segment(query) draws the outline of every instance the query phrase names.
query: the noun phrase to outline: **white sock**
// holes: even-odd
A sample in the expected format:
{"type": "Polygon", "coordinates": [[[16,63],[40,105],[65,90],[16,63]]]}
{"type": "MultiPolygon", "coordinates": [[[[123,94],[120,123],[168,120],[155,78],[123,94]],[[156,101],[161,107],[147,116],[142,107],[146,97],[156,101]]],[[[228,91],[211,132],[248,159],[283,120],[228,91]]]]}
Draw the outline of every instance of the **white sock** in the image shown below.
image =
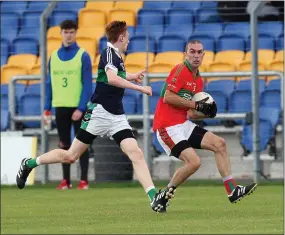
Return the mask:
{"type": "Polygon", "coordinates": [[[228,180],[233,178],[232,175],[228,175],[230,176],[227,176],[223,178],[223,182],[227,181],[228,180]]]}
{"type": "Polygon", "coordinates": [[[40,161],[40,157],[36,158],[36,162],[38,166],[39,165],[41,164],[40,161]]]}
{"type": "Polygon", "coordinates": [[[152,185],[153,186],[149,186],[145,191],[147,193],[151,190],[156,188],[152,185]]]}

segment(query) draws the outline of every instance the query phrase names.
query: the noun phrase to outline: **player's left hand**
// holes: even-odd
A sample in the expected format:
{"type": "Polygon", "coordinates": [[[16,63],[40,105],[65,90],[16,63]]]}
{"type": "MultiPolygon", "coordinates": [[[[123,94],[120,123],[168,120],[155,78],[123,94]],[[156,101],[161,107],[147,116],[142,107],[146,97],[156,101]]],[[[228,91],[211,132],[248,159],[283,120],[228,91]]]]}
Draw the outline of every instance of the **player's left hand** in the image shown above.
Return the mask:
{"type": "Polygon", "coordinates": [[[73,121],[77,121],[80,120],[81,116],[82,118],[83,112],[81,112],[81,111],[77,109],[73,112],[71,120],[72,119],[73,121]]]}
{"type": "Polygon", "coordinates": [[[207,114],[208,117],[210,118],[214,118],[216,116],[217,112],[217,106],[215,100],[209,107],[207,114]]]}
{"type": "Polygon", "coordinates": [[[146,71],[144,70],[142,70],[138,72],[133,74],[133,81],[137,82],[135,83],[138,84],[142,84],[145,74],[146,71]]]}

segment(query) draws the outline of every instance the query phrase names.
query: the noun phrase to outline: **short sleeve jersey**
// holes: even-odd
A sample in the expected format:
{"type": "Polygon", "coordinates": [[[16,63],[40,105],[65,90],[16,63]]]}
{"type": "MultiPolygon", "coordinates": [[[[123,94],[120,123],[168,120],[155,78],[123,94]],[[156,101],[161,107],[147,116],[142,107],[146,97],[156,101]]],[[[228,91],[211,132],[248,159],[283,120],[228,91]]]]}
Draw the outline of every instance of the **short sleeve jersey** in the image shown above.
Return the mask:
{"type": "Polygon", "coordinates": [[[156,109],[154,117],[153,126],[153,130],[156,131],[157,129],[164,128],[172,126],[183,123],[187,120],[187,109],[180,108],[180,109],[168,104],[164,102],[164,97],[166,90],[172,91],[177,94],[181,97],[187,100],[191,100],[195,93],[203,91],[203,80],[200,75],[198,71],[196,75],[192,72],[192,68],[187,59],[184,63],[176,65],[172,70],[169,75],[162,89],[158,103],[156,109]]]}
{"type": "Polygon", "coordinates": [[[124,94],[125,89],[113,86],[108,84],[108,80],[106,72],[109,69],[113,70],[117,75],[125,79],[126,79],[126,73],[123,60],[118,51],[112,44],[108,42],[107,44],[107,48],[103,50],[99,61],[98,70],[98,75],[96,81],[96,88],[91,98],[91,102],[96,103],[102,105],[104,109],[113,114],[118,115],[124,114],[124,110],[122,101],[124,94]]]}

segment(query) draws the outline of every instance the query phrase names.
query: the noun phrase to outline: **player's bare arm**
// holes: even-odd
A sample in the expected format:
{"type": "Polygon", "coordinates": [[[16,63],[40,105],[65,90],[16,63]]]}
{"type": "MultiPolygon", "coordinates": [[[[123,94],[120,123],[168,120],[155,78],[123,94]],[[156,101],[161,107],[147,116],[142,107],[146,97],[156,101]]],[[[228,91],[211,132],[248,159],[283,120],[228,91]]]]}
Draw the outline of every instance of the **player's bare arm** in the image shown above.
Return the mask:
{"type": "Polygon", "coordinates": [[[141,84],[143,81],[144,75],[146,71],[144,70],[142,70],[136,73],[126,73],[127,77],[126,75],[126,78],[128,81],[133,81],[137,83],[137,84],[141,84]]]}
{"type": "Polygon", "coordinates": [[[187,100],[179,96],[175,92],[168,90],[166,90],[164,97],[164,102],[175,107],[175,108],[186,109],[195,109],[195,102],[191,100],[187,100]]]}
{"type": "Polygon", "coordinates": [[[150,86],[141,86],[131,83],[131,82],[124,79],[118,76],[117,75],[113,70],[109,69],[108,69],[106,74],[107,74],[108,79],[108,83],[111,85],[116,86],[122,88],[130,89],[134,90],[139,91],[150,96],[152,95],[152,90],[150,86]]]}

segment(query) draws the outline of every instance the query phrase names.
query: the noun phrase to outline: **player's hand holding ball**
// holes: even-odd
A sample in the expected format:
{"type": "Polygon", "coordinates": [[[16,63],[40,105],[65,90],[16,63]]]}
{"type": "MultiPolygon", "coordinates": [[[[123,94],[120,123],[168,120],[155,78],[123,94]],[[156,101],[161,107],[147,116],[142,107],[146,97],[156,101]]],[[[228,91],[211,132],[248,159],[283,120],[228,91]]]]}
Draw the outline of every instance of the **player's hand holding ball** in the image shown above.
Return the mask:
{"type": "Polygon", "coordinates": [[[210,94],[209,94],[205,92],[199,92],[195,94],[192,100],[195,101],[195,110],[197,111],[194,113],[198,116],[203,117],[207,117],[214,118],[216,115],[217,111],[217,107],[216,103],[210,94]]]}

